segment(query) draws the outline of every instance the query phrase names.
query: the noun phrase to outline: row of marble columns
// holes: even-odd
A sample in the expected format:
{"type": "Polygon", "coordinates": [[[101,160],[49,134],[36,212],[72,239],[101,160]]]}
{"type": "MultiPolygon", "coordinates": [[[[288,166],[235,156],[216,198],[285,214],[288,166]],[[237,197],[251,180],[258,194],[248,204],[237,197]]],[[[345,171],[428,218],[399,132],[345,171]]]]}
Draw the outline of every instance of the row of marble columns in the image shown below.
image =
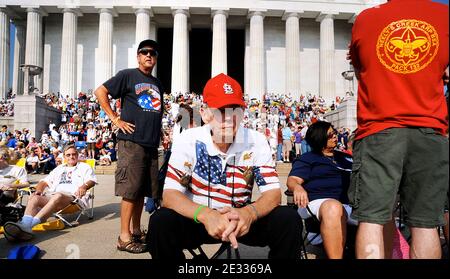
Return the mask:
{"type": "MultiPolygon", "coordinates": [[[[27,13],[26,30],[20,21],[14,22],[16,26],[15,45],[13,92],[23,92],[22,82],[23,77],[18,65],[25,63],[43,67],[42,17],[46,15],[41,9],[34,7],[27,7],[27,13]],[[26,32],[26,45],[24,58],[22,49],[25,43],[24,33],[26,32]]],[[[245,89],[251,98],[260,98],[266,91],[266,73],[264,39],[264,10],[249,12],[249,51],[246,55],[248,76],[245,77],[248,85],[245,89]]],[[[173,42],[171,91],[174,93],[189,92],[189,9],[184,8],[172,8],[173,14],[173,42]]],[[[76,8],[64,8],[63,13],[63,23],[60,80],[60,93],[76,96],[77,78],[77,18],[83,14],[76,8]]],[[[320,95],[327,99],[332,99],[335,95],[334,42],[334,13],[321,13],[317,19],[320,23],[320,95]]],[[[299,21],[302,11],[286,11],[283,17],[286,25],[285,32],[286,70],[285,93],[291,93],[294,97],[300,95],[300,42],[299,21]]],[[[99,25],[98,48],[96,66],[96,86],[110,78],[113,74],[113,19],[117,15],[113,8],[100,8],[99,13],[99,25]]],[[[221,73],[227,73],[227,21],[228,13],[227,9],[212,10],[213,35],[211,76],[221,73]]],[[[5,9],[0,7],[0,74],[0,93],[5,94],[8,87],[9,51],[9,18],[5,9]]],[[[150,37],[152,26],[151,22],[152,12],[147,8],[135,8],[136,26],[135,47],[141,41],[150,37]]],[[[34,78],[35,87],[42,91],[42,76],[34,78]]]]}

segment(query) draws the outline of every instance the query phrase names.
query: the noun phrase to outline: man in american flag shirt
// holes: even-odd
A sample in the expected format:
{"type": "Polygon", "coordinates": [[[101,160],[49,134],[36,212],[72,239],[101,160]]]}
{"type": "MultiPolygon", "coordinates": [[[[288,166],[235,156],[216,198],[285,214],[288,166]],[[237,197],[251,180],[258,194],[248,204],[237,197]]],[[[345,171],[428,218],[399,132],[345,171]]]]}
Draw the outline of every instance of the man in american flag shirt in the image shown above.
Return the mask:
{"type": "Polygon", "coordinates": [[[163,207],[152,215],[149,225],[149,234],[147,238],[150,253],[153,259],[167,258],[184,259],[183,249],[194,248],[205,243],[229,242],[236,249],[239,242],[252,246],[270,246],[269,258],[295,258],[299,254],[301,237],[301,220],[293,209],[280,205],[281,193],[279,181],[272,157],[270,148],[263,134],[241,127],[245,105],[240,85],[232,78],[222,73],[208,81],[203,91],[204,105],[199,111],[207,125],[186,130],[174,141],[163,193],[163,207]],[[255,202],[250,202],[254,183],[262,194],[255,202]]]}

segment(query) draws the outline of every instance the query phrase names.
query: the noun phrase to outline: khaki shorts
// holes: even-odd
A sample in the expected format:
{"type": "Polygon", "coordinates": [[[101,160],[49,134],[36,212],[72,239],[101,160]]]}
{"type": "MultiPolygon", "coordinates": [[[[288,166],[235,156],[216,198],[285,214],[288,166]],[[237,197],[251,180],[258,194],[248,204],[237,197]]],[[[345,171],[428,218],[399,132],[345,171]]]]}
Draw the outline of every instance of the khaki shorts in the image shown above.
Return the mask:
{"type": "Polygon", "coordinates": [[[389,128],[354,142],[353,157],[353,168],[350,187],[348,192],[350,203],[353,208],[352,217],[360,222],[385,224],[392,219],[394,205],[398,193],[400,196],[400,201],[406,212],[405,224],[412,227],[429,228],[443,225],[444,206],[447,199],[449,176],[449,144],[448,139],[430,128],[389,128]]]}
{"type": "Polygon", "coordinates": [[[144,197],[148,197],[157,196],[158,186],[158,182],[157,178],[158,174],[158,152],[157,148],[147,148],[130,141],[119,140],[117,156],[118,154],[117,168],[115,174],[115,195],[128,199],[133,200],[144,197]]]}
{"type": "Polygon", "coordinates": [[[283,144],[282,149],[283,152],[290,152],[292,149],[292,142],[289,140],[283,140],[283,144]]]}
{"type": "Polygon", "coordinates": [[[94,150],[95,152],[95,143],[87,143],[87,149],[90,150],[94,150]]]}

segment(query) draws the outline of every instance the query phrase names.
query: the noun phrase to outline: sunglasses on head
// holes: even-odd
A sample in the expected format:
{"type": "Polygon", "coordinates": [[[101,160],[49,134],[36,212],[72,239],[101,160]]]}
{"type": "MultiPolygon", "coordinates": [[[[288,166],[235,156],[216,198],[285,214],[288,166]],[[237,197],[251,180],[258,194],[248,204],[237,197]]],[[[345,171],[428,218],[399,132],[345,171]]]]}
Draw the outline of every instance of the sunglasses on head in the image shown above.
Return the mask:
{"type": "Polygon", "coordinates": [[[154,57],[158,56],[158,52],[156,50],[149,48],[142,48],[140,49],[139,49],[138,53],[143,54],[141,55],[147,56],[149,54],[153,57],[154,57]]]}

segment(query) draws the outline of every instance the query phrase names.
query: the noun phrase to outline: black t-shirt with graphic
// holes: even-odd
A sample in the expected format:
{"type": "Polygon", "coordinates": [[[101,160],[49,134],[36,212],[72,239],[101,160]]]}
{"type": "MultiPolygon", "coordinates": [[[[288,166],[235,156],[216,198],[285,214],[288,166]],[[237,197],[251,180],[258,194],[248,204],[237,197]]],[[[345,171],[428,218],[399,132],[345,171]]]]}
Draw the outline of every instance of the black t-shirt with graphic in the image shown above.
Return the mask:
{"type": "Polygon", "coordinates": [[[121,111],[120,118],[124,121],[131,123],[135,125],[134,133],[130,134],[125,134],[120,130],[117,137],[117,139],[128,140],[143,146],[157,148],[159,145],[160,139],[161,123],[163,112],[163,89],[160,81],[156,77],[146,75],[135,67],[134,69],[127,69],[120,71],[113,77],[103,84],[108,90],[110,95],[115,99],[121,98],[121,111]]]}

